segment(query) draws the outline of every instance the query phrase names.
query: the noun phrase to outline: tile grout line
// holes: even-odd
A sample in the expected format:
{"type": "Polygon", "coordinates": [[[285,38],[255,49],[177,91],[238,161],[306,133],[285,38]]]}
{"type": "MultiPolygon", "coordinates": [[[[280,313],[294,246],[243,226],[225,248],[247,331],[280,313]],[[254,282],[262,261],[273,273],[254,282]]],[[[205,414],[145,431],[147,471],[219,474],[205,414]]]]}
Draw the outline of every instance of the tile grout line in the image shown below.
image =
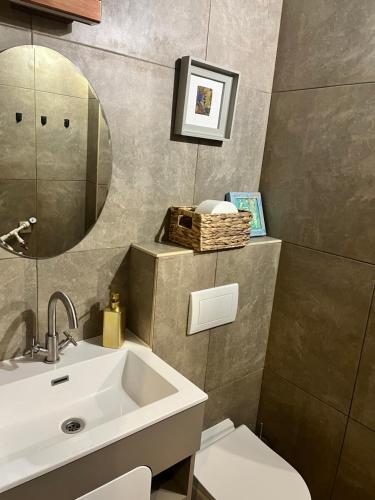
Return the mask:
{"type": "MultiPolygon", "coordinates": [[[[197,180],[197,176],[199,160],[199,156],[200,140],[198,139],[197,145],[196,160],[194,177],[193,198],[192,202],[193,206],[195,204],[196,188],[197,180]]],[[[212,0],[210,0],[209,3],[208,21],[207,28],[206,46],[205,51],[205,60],[207,60],[208,47],[209,39],[210,21],[211,19],[211,10],[212,0]]]]}
{"type": "Polygon", "coordinates": [[[303,88],[290,89],[274,90],[273,89],[272,94],[280,94],[294,92],[301,92],[313,90],[320,90],[336,88],[349,87],[363,85],[373,85],[375,84],[375,80],[373,81],[369,80],[371,81],[355,82],[351,82],[339,84],[328,84],[324,86],[309,87],[303,88]]]}
{"type": "Polygon", "coordinates": [[[361,426],[372,433],[374,433],[375,435],[375,429],[370,427],[367,425],[361,422],[357,419],[352,417],[349,417],[348,420],[351,420],[357,424],[361,426]]]}
{"type": "Polygon", "coordinates": [[[212,0],[209,0],[208,20],[207,29],[206,45],[205,54],[205,60],[207,60],[208,50],[209,40],[210,26],[211,18],[212,4],[212,0]]]}
{"type": "MultiPolygon", "coordinates": [[[[337,464],[334,476],[332,485],[330,498],[333,499],[334,491],[338,476],[340,465],[349,424],[349,422],[352,418],[351,416],[351,412],[354,400],[362,358],[364,353],[364,348],[367,336],[373,302],[374,302],[375,292],[375,286],[374,284],[368,311],[365,329],[357,366],[356,371],[354,384],[353,388],[352,395],[349,407],[348,416],[346,423],[341,446],[339,452],[337,464]]],[[[359,424],[363,425],[362,423],[358,421],[359,424]]],[[[357,420],[353,419],[354,420],[357,422],[357,420]]],[[[367,426],[364,427],[368,428],[367,426]]]]}
{"type": "Polygon", "coordinates": [[[323,400],[316,395],[307,390],[303,388],[299,385],[285,377],[275,370],[268,365],[266,364],[264,367],[265,370],[269,370],[270,371],[275,375],[294,387],[298,389],[307,395],[313,398],[318,401],[322,404],[336,411],[342,415],[347,418],[349,418],[349,413],[345,413],[343,410],[336,408],[333,404],[323,400]]]}
{"type": "Polygon", "coordinates": [[[33,30],[33,33],[36,35],[42,36],[61,42],[88,48],[94,50],[96,50],[115,55],[129,59],[158,66],[164,68],[169,69],[175,71],[175,66],[169,66],[169,65],[146,59],[115,51],[99,46],[95,46],[81,42],[64,38],[64,39],[55,36],[47,33],[44,33],[38,30],[33,30]]]}
{"type": "Polygon", "coordinates": [[[152,309],[151,320],[150,343],[151,350],[154,352],[154,341],[155,325],[156,311],[157,299],[158,287],[159,265],[159,258],[157,257],[152,257],[154,260],[154,269],[153,290],[152,309]]]}
{"type": "MultiPolygon", "coordinates": [[[[369,261],[357,259],[352,257],[349,257],[324,250],[319,249],[293,242],[287,240],[281,239],[282,244],[283,243],[284,243],[298,247],[321,253],[348,260],[355,262],[372,266],[375,266],[375,263],[369,261]]],[[[272,237],[279,240],[280,238],[272,237]]]]}
{"type": "MultiPolygon", "coordinates": [[[[209,355],[211,340],[211,333],[212,333],[211,329],[207,331],[208,335],[208,341],[207,352],[206,363],[204,381],[204,391],[206,391],[207,376],[208,370],[208,365],[209,355]]],[[[214,288],[216,285],[216,278],[217,274],[218,258],[219,253],[220,252],[216,251],[216,255],[215,270],[213,284],[214,288]]]]}
{"type": "MultiPolygon", "coordinates": [[[[245,374],[239,377],[237,377],[233,379],[215,387],[209,391],[204,391],[207,392],[213,392],[227,387],[230,385],[237,383],[250,376],[254,376],[260,373],[264,373],[264,368],[258,368],[260,369],[254,371],[248,372],[245,374]]],[[[263,374],[262,376],[262,383],[263,381],[263,374]]],[[[260,400],[260,399],[260,395],[259,398],[258,405],[260,400]]]]}
{"type": "Polygon", "coordinates": [[[356,370],[355,381],[353,389],[352,396],[349,408],[349,417],[351,412],[353,404],[355,395],[355,391],[358,379],[359,372],[362,359],[364,352],[365,343],[368,335],[369,326],[371,315],[372,308],[375,298],[375,285],[373,285],[373,288],[370,302],[368,310],[365,328],[360,352],[357,366],[356,370]]]}
{"type": "Polygon", "coordinates": [[[196,202],[195,199],[196,193],[197,175],[198,170],[199,158],[199,138],[198,140],[196,154],[195,167],[194,178],[193,195],[192,204],[193,206],[196,202]]]}

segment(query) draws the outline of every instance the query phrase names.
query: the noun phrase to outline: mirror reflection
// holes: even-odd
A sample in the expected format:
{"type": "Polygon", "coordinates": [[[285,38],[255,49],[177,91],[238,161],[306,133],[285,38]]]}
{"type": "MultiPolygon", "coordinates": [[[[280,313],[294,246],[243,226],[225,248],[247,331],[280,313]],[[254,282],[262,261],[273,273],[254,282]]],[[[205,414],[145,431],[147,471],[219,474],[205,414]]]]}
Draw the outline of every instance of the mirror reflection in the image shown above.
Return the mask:
{"type": "Polygon", "coordinates": [[[95,224],[103,208],[108,192],[112,169],[112,156],[109,130],[98,98],[87,80],[73,63],[60,54],[48,48],[36,46],[23,46],[5,50],[0,55],[0,241],[4,248],[28,257],[43,258],[59,255],[77,244],[95,224]]]}

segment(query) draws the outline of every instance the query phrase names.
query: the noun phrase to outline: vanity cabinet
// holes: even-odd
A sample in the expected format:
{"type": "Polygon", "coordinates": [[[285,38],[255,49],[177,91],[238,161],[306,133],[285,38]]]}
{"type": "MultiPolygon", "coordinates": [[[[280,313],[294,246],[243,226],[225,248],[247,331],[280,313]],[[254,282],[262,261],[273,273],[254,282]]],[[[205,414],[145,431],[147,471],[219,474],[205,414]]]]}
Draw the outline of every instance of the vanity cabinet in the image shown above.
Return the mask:
{"type": "MultiPolygon", "coordinates": [[[[162,488],[180,494],[179,498],[191,498],[195,452],[199,449],[202,429],[204,409],[204,402],[153,425],[90,454],[43,475],[0,494],[0,500],[75,500],[107,483],[140,466],[148,466],[152,472],[154,488],[162,488]]],[[[135,500],[130,498],[125,495],[123,500],[135,500]]]]}

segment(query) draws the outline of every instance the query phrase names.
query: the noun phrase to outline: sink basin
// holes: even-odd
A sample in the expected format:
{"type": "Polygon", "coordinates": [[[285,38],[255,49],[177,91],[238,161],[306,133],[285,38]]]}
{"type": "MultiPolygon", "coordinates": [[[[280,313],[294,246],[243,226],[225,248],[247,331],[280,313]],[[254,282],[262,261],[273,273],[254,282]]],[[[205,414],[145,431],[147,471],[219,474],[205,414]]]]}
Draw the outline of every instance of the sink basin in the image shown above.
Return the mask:
{"type": "Polygon", "coordinates": [[[130,335],[123,349],[112,350],[101,347],[98,339],[80,342],[78,348],[71,347],[66,350],[60,363],[51,366],[38,361],[21,358],[0,363],[0,399],[3,403],[0,410],[0,492],[4,491],[84,456],[173,415],[201,403],[207,399],[207,395],[155,355],[149,348],[130,335]]]}

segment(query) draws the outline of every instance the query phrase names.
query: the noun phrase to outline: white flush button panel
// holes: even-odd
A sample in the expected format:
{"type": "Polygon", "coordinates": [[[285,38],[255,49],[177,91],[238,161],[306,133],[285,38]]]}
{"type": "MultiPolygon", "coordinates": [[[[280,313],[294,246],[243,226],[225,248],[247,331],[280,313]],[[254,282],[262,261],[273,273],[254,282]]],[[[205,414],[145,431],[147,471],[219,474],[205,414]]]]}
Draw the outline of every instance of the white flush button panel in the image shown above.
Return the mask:
{"type": "Polygon", "coordinates": [[[238,307],[238,303],[239,285],[236,283],[190,293],[189,317],[187,334],[189,335],[235,321],[238,307]]]}

